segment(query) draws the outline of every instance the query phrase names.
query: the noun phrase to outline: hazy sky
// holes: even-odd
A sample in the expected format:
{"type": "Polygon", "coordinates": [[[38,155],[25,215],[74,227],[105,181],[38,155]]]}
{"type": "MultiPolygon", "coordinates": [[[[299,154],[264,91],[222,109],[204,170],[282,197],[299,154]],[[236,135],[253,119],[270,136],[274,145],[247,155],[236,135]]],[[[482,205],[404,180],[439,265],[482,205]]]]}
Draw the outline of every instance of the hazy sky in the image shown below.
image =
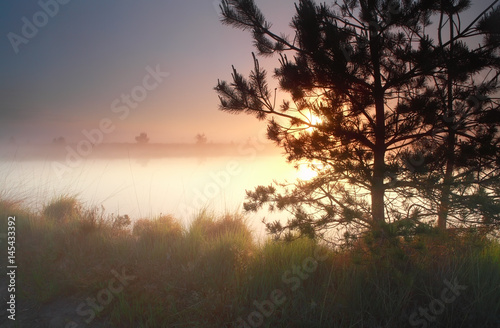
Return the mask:
{"type": "MultiPolygon", "coordinates": [[[[0,91],[1,95],[0,120],[0,142],[14,136],[19,140],[48,141],[60,135],[73,142],[82,139],[82,129],[90,130],[98,128],[102,119],[110,119],[115,129],[106,135],[107,141],[132,141],[141,132],[147,132],[153,142],[192,142],[197,132],[205,132],[210,141],[239,140],[256,134],[266,124],[246,115],[237,116],[219,111],[217,93],[213,90],[218,78],[229,79],[232,63],[246,75],[252,66],[252,42],[249,34],[220,24],[217,0],[185,0],[181,1],[151,0],[142,1],[130,0],[88,0],[84,1],[52,0],[23,0],[19,1],[5,1],[0,4],[1,58],[0,91]],[[150,71],[160,71],[146,81],[148,89],[140,88],[150,71]],[[53,16],[41,14],[41,3],[47,3],[47,9],[53,16]],[[136,91],[128,103],[120,96],[136,91]],[[38,31],[29,27],[32,23],[38,31]]],[[[294,0],[256,1],[277,28],[286,30],[294,11],[294,0]]]]}
{"type": "MultiPolygon", "coordinates": [[[[103,119],[115,128],[106,134],[106,141],[132,141],[141,132],[147,132],[153,142],[193,142],[195,133],[204,132],[211,141],[238,140],[253,136],[266,125],[247,115],[235,116],[218,110],[218,97],[213,89],[218,78],[229,79],[233,63],[245,75],[251,70],[253,46],[249,33],[222,25],[219,20],[218,1],[208,0],[143,0],[85,0],[22,0],[18,1],[3,1],[0,5],[0,29],[2,37],[0,48],[0,143],[14,135],[18,141],[44,142],[61,135],[74,142],[82,138],[82,130],[95,130],[103,119]],[[50,15],[41,13],[43,3],[50,15]],[[129,101],[121,95],[135,94],[129,101]]],[[[289,31],[288,25],[294,12],[294,0],[256,0],[259,6],[278,32],[289,31]]],[[[266,61],[271,64],[270,71],[277,65],[277,57],[266,61]]],[[[481,9],[490,1],[474,1],[481,9]]]]}

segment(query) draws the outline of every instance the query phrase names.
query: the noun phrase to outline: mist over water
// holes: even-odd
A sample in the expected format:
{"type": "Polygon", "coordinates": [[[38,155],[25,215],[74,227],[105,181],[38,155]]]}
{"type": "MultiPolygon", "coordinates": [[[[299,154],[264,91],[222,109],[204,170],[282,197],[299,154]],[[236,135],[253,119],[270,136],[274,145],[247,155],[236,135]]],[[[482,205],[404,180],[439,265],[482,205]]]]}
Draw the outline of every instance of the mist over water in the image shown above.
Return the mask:
{"type": "MultiPolygon", "coordinates": [[[[66,164],[64,156],[58,156],[44,152],[46,158],[26,155],[27,151],[4,152],[0,158],[0,189],[4,197],[24,200],[27,206],[39,211],[43,206],[55,198],[65,195],[74,195],[86,206],[102,206],[107,214],[129,215],[132,220],[155,217],[161,214],[172,214],[186,226],[200,210],[207,209],[219,213],[241,211],[245,196],[245,190],[250,190],[259,185],[268,185],[274,181],[295,180],[297,173],[296,169],[277,153],[269,152],[259,156],[248,147],[245,153],[241,151],[232,155],[219,149],[219,154],[212,156],[185,153],[182,157],[176,156],[160,157],[137,156],[137,151],[148,152],[143,149],[132,149],[134,157],[114,156],[90,156],[71,166],[66,164]],[[67,167],[62,171],[58,171],[59,167],[67,167]]],[[[271,213],[264,210],[248,214],[249,224],[256,234],[262,236],[264,232],[263,218],[284,219],[285,213],[271,213]]],[[[105,151],[101,149],[101,155],[106,155],[105,151]]]]}

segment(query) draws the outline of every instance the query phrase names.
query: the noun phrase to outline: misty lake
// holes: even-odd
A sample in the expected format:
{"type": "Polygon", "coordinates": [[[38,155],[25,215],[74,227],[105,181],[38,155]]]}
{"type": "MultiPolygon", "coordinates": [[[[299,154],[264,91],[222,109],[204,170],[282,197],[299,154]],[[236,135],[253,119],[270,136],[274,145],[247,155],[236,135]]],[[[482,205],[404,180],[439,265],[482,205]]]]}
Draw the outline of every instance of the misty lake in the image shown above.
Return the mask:
{"type": "MultiPolygon", "coordinates": [[[[153,217],[163,214],[171,214],[187,225],[199,211],[205,208],[218,213],[241,211],[245,196],[245,190],[261,185],[267,185],[274,181],[294,180],[301,174],[279,154],[265,154],[257,156],[250,152],[244,156],[238,155],[172,157],[156,158],[139,157],[133,158],[89,158],[61,171],[60,168],[64,161],[47,158],[43,159],[19,159],[12,155],[0,157],[0,191],[4,193],[4,197],[24,200],[27,205],[36,210],[40,210],[44,204],[62,195],[76,196],[86,207],[103,206],[107,214],[128,215],[133,219],[153,217]]],[[[249,224],[258,236],[262,236],[264,229],[261,218],[284,219],[285,213],[271,213],[264,210],[259,212],[247,214],[249,224]]]]}

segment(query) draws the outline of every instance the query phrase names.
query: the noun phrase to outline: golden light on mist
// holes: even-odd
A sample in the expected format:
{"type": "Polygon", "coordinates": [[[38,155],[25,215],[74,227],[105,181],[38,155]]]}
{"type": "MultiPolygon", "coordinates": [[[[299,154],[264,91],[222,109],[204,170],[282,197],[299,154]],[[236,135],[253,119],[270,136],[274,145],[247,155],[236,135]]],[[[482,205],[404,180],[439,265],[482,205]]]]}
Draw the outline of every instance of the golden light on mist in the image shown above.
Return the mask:
{"type": "Polygon", "coordinates": [[[323,166],[324,165],[319,162],[315,161],[312,163],[308,162],[304,162],[297,165],[296,168],[297,172],[296,174],[297,178],[304,181],[308,181],[318,176],[318,172],[322,170],[323,166]]]}
{"type": "Polygon", "coordinates": [[[317,176],[317,172],[316,172],[307,164],[299,164],[297,168],[297,178],[304,181],[308,181],[312,179],[317,176]]]}

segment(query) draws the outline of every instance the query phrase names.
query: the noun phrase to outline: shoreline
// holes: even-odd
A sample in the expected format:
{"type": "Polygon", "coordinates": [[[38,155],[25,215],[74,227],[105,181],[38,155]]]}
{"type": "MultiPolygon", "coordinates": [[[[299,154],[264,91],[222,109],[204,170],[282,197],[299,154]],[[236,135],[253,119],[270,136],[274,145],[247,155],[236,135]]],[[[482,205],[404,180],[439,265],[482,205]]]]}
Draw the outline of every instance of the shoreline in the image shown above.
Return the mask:
{"type": "Polygon", "coordinates": [[[18,145],[8,145],[0,150],[0,159],[35,160],[65,160],[68,156],[79,155],[80,157],[92,159],[124,159],[128,158],[147,159],[163,158],[216,157],[222,157],[226,156],[239,157],[258,156],[265,156],[280,155],[281,151],[272,144],[258,145],[251,143],[240,144],[212,143],[203,144],[167,143],[138,144],[126,143],[106,143],[95,145],[90,149],[78,152],[78,144],[74,143],[66,144],[52,144],[38,145],[34,144],[18,145]]]}

